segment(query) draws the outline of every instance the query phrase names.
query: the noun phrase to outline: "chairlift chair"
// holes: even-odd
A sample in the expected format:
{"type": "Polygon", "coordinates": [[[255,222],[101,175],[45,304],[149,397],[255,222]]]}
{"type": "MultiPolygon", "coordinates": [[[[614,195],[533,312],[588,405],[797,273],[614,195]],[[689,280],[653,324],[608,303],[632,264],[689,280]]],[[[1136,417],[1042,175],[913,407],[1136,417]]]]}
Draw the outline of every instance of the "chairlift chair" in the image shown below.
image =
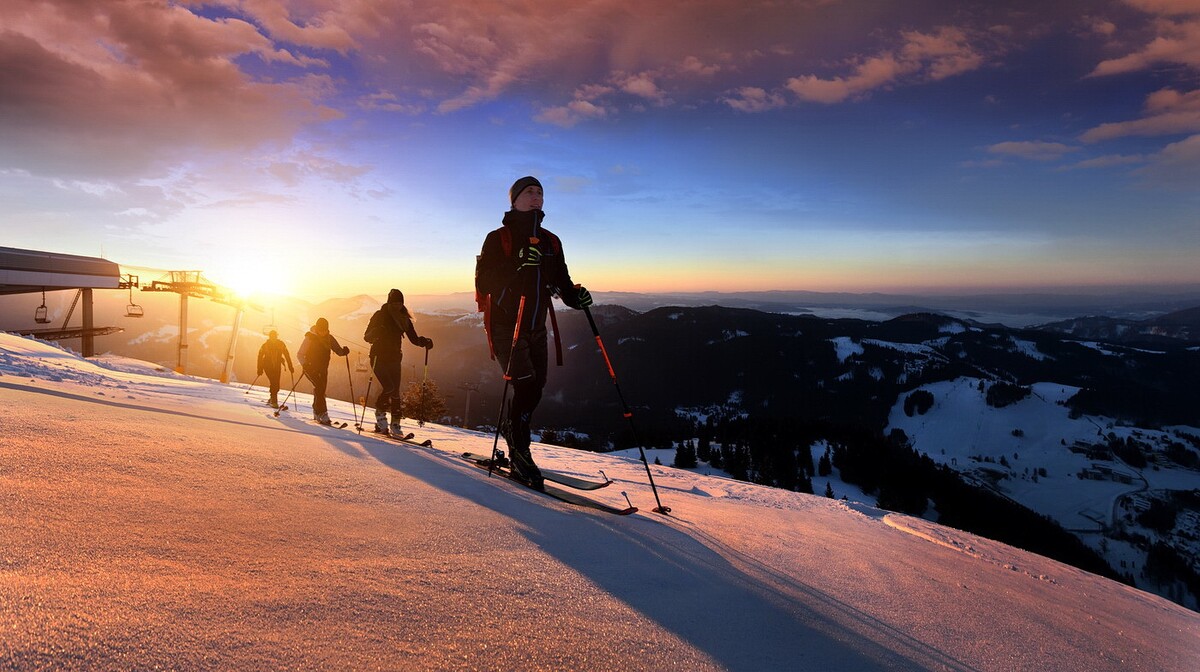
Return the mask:
{"type": "Polygon", "coordinates": [[[144,316],[144,311],[141,306],[133,302],[132,295],[132,286],[129,287],[129,302],[127,306],[127,311],[125,315],[126,317],[139,318],[144,316]]]}
{"type": "Polygon", "coordinates": [[[48,315],[48,309],[45,302],[45,289],[42,292],[42,302],[40,306],[36,308],[34,318],[36,323],[41,324],[47,324],[51,321],[48,315]]]}
{"type": "Polygon", "coordinates": [[[369,358],[365,357],[362,353],[359,353],[356,360],[356,372],[363,373],[370,372],[369,362],[369,358]]]}
{"type": "Polygon", "coordinates": [[[262,334],[267,337],[273,331],[277,331],[277,328],[274,323],[274,307],[271,310],[272,317],[271,322],[262,328],[262,334]]]}

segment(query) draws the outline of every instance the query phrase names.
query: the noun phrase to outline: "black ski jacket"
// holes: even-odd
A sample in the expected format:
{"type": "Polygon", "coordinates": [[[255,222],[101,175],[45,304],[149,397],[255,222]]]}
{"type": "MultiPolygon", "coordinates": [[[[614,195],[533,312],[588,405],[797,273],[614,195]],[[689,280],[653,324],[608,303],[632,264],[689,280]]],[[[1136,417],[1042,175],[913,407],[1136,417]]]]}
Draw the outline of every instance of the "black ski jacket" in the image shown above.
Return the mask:
{"type": "Polygon", "coordinates": [[[310,330],[306,333],[299,352],[303,354],[301,364],[305,370],[319,371],[327,370],[332,352],[342,356],[349,354],[349,348],[341,346],[339,342],[330,334],[319,335],[310,330]]]}
{"type": "Polygon", "coordinates": [[[392,354],[398,357],[402,357],[402,345],[404,336],[417,347],[427,347],[429,341],[425,338],[418,335],[410,314],[405,305],[399,301],[390,301],[383,304],[381,308],[390,321],[390,326],[384,333],[384,337],[370,346],[370,356],[375,357],[386,354],[392,354]]]}
{"type": "Polygon", "coordinates": [[[264,371],[272,371],[277,372],[281,370],[281,366],[285,361],[289,371],[294,371],[293,363],[287,348],[283,341],[277,338],[268,338],[259,349],[257,367],[260,376],[264,371]]]}
{"type": "Polygon", "coordinates": [[[544,329],[552,295],[557,296],[569,307],[578,308],[578,290],[572,281],[562,251],[561,242],[556,235],[540,226],[545,214],[539,210],[524,212],[510,210],[504,214],[503,226],[490,232],[485,239],[476,267],[476,287],[481,296],[490,297],[490,331],[494,334],[511,333],[516,324],[516,319],[522,295],[525,299],[521,331],[526,332],[537,327],[544,329]],[[518,252],[529,245],[532,237],[538,238],[537,246],[541,254],[541,264],[521,271],[518,252]]]}

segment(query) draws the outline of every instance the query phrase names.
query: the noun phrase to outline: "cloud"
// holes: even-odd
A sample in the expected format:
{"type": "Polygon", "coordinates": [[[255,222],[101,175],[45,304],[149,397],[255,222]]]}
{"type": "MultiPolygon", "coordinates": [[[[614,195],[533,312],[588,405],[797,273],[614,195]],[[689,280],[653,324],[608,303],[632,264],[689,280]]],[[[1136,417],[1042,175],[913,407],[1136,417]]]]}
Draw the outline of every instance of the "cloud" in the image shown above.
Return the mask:
{"type": "Polygon", "coordinates": [[[1078,149],[1061,143],[1036,141],[1012,141],[993,144],[987,148],[988,153],[1007,156],[1013,156],[1030,160],[1041,161],[1048,161],[1060,159],[1066,154],[1078,151],[1078,149]]]}
{"type": "Polygon", "coordinates": [[[419,115],[427,110],[427,106],[419,102],[413,103],[402,102],[399,97],[390,92],[380,91],[361,96],[358,100],[359,108],[372,111],[395,112],[410,115],[419,115]]]}
{"type": "Polygon", "coordinates": [[[667,98],[662,90],[657,87],[653,73],[645,72],[621,78],[619,85],[622,91],[641,98],[660,104],[667,102],[667,98]]]}
{"type": "Polygon", "coordinates": [[[718,65],[710,65],[705,63],[695,56],[690,55],[685,57],[680,65],[679,70],[684,73],[702,76],[711,76],[718,73],[723,69],[718,65]]]}
{"type": "Polygon", "coordinates": [[[915,71],[911,64],[899,63],[891,53],[870,58],[858,64],[853,75],[845,78],[822,79],[813,75],[805,75],[787,80],[785,87],[803,101],[825,103],[838,103],[891,83],[902,75],[915,71]]]}
{"type": "Polygon", "coordinates": [[[1148,13],[1166,15],[1200,15],[1200,3],[1195,0],[1124,0],[1125,3],[1148,13]]]}
{"type": "Polygon", "coordinates": [[[602,118],[608,115],[608,111],[604,108],[586,100],[575,100],[565,105],[545,108],[534,117],[537,121],[562,127],[569,128],[586,119],[595,119],[602,118]]]}
{"type": "MultiPolygon", "coordinates": [[[[348,13],[330,9],[315,10],[321,3],[301,4],[279,0],[219,0],[211,4],[220,4],[244,12],[255,20],[269,36],[300,46],[335,50],[342,53],[346,53],[357,46],[357,42],[342,24],[347,23],[354,25],[355,21],[346,21],[348,13]],[[293,18],[292,12],[311,10],[306,16],[293,18]]],[[[347,2],[342,5],[354,8],[371,7],[371,2],[347,2]]],[[[340,3],[330,3],[336,8],[340,3]]],[[[351,12],[350,17],[357,13],[351,12]]]]}
{"type": "Polygon", "coordinates": [[[1095,169],[1119,166],[1145,163],[1147,159],[1142,155],[1106,155],[1086,160],[1080,161],[1067,167],[1069,169],[1095,169]]]}
{"type": "Polygon", "coordinates": [[[1185,190],[1189,194],[1194,192],[1196,184],[1200,183],[1200,133],[1178,142],[1169,144],[1156,154],[1149,158],[1146,166],[1138,170],[1135,174],[1149,179],[1151,186],[1162,188],[1176,188],[1185,190]]]}
{"type": "Polygon", "coordinates": [[[194,148],[237,151],[273,142],[286,143],[304,126],[338,117],[338,112],[320,102],[333,89],[327,75],[303,72],[304,67],[321,67],[321,61],[280,47],[247,21],[234,18],[205,18],[177,5],[129,0],[48,0],[29,6],[25,3],[0,3],[0,111],[0,144],[5,167],[80,176],[138,174],[153,166],[178,160],[194,148]],[[238,63],[245,56],[300,69],[289,77],[255,78],[238,63]]]}
{"type": "Polygon", "coordinates": [[[334,182],[345,184],[351,184],[370,171],[368,167],[351,165],[330,158],[320,153],[310,150],[300,150],[272,162],[266,166],[266,171],[288,186],[298,186],[307,178],[315,177],[334,182]]]}
{"type": "Polygon", "coordinates": [[[757,113],[785,106],[788,102],[781,94],[769,92],[761,88],[755,87],[743,87],[724,99],[724,102],[734,109],[743,112],[757,113]]]}
{"type": "Polygon", "coordinates": [[[977,69],[983,65],[984,57],[971,46],[966,31],[955,27],[942,27],[932,34],[914,31],[902,33],[904,43],[896,52],[888,51],[856,61],[851,75],[824,79],[811,74],[788,79],[784,87],[803,101],[832,104],[863,96],[873,90],[890,86],[904,81],[923,82],[940,80],[977,69]]]}
{"type": "Polygon", "coordinates": [[[1151,15],[1154,37],[1137,50],[1120,57],[1103,61],[1096,66],[1089,76],[1096,77],[1117,75],[1147,70],[1157,65],[1171,63],[1184,65],[1191,68],[1200,68],[1200,3],[1195,0],[1125,0],[1127,4],[1151,15]]]}
{"type": "Polygon", "coordinates": [[[1172,89],[1162,89],[1149,95],[1143,105],[1143,117],[1135,120],[1105,123],[1088,130],[1079,137],[1085,142],[1092,143],[1130,136],[1154,136],[1200,132],[1200,90],[1183,93],[1172,89]]]}

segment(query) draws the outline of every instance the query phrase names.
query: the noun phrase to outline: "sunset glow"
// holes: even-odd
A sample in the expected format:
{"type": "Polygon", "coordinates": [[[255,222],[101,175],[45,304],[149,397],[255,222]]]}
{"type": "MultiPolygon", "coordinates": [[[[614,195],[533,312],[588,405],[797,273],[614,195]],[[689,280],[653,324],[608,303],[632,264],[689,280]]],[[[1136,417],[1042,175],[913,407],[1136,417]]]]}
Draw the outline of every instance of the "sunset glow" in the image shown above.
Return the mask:
{"type": "Polygon", "coordinates": [[[420,294],[471,291],[475,254],[508,205],[507,188],[518,176],[536,174],[546,188],[546,226],[560,235],[574,279],[597,291],[676,291],[778,289],[855,292],[1200,283],[1200,95],[1199,2],[1146,0],[892,3],[835,2],[656,2],[652,18],[630,0],[602,0],[566,9],[459,0],[410,6],[397,0],[221,2],[111,0],[46,0],[0,5],[0,91],[0,193],[5,245],[110,258],[120,264],[158,269],[197,268],[245,291],[289,292],[312,297],[380,293],[393,286],[420,294]]]}

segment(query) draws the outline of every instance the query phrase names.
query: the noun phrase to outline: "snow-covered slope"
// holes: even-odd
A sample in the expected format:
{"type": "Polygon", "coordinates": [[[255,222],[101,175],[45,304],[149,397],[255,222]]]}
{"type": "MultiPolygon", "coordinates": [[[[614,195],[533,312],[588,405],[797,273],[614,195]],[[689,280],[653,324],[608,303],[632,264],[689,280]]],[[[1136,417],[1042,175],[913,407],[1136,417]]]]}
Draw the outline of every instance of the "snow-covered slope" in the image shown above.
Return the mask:
{"type": "MultiPolygon", "coordinates": [[[[1035,511],[1049,517],[1102,553],[1112,566],[1148,587],[1150,581],[1144,574],[1146,551],[1130,542],[1136,534],[1149,542],[1162,541],[1180,549],[1182,557],[1195,558],[1200,551],[1200,520],[1179,520],[1175,534],[1158,534],[1136,524],[1136,515],[1156,493],[1188,492],[1200,487],[1200,473],[1166,459],[1166,448],[1184,437],[1200,437],[1200,428],[1179,426],[1151,429],[1128,426],[1103,417],[1072,414],[1065,403],[1079,388],[1050,383],[1030,385],[1028,397],[999,408],[987,405],[985,390],[989,383],[972,377],[922,386],[934,401],[926,413],[905,414],[903,399],[892,409],[888,428],[902,430],[916,450],[1035,511]],[[1149,461],[1142,467],[1130,465],[1106,450],[1105,445],[1115,440],[1134,441],[1147,447],[1149,461]]],[[[1185,605],[1196,607],[1196,599],[1181,591],[1185,605]]]]}
{"type": "MultiPolygon", "coordinates": [[[[654,477],[671,517],[655,514],[643,464],[635,460],[537,445],[533,451],[541,464],[590,478],[602,470],[617,483],[595,495],[622,504],[625,493],[643,512],[624,518],[577,508],[488,476],[455,456],[462,451],[488,452],[492,437],[436,425],[418,430],[435,448],[400,446],[351,431],[313,426],[297,411],[274,417],[261,391],[181,377],[127,359],[85,361],[45,343],[0,334],[0,669],[198,669],[1005,670],[1200,670],[1200,615],[1152,595],[995,542],[870,507],[654,466],[654,477]]],[[[352,409],[334,402],[332,413],[352,422],[352,409]]]]}

